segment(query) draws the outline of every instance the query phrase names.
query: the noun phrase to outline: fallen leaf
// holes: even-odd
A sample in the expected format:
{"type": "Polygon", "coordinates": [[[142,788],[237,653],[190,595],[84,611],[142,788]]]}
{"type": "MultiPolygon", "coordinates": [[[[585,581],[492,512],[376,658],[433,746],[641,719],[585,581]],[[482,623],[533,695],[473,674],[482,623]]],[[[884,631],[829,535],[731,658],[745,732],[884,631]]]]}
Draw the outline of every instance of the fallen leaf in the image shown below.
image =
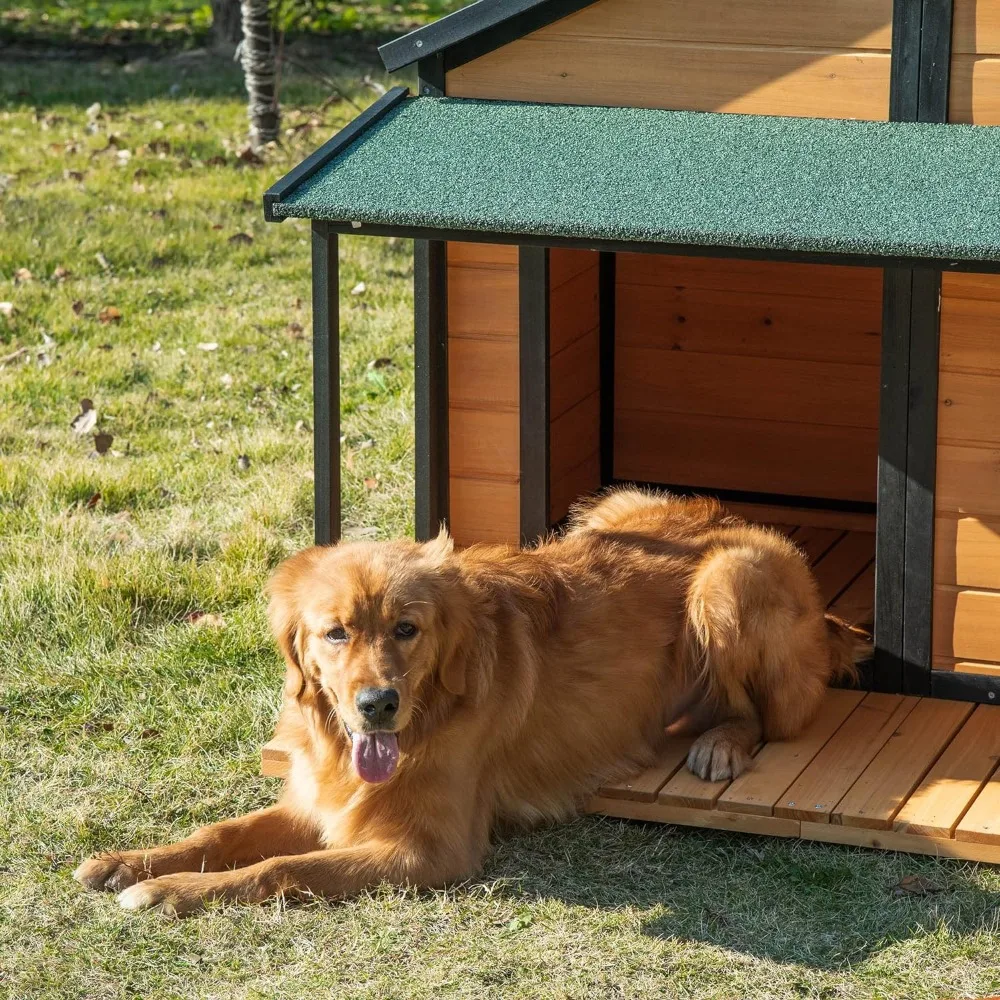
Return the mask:
{"type": "Polygon", "coordinates": [[[220,628],[225,626],[225,620],[220,614],[208,613],[198,610],[191,612],[184,617],[184,621],[190,625],[195,626],[203,626],[220,628]]]}
{"type": "Polygon", "coordinates": [[[119,309],[113,306],[105,306],[98,314],[98,319],[102,324],[117,323],[121,321],[122,315],[119,309]]]}
{"type": "Polygon", "coordinates": [[[84,309],[84,302],[81,300],[75,300],[72,304],[71,308],[73,312],[77,315],[81,315],[84,309]]]}
{"type": "Polygon", "coordinates": [[[107,433],[99,433],[94,436],[95,451],[100,455],[105,455],[108,451],[114,439],[112,435],[107,433]]]}
{"type": "Polygon", "coordinates": [[[17,311],[12,302],[6,301],[0,303],[0,314],[7,318],[11,318],[16,315],[17,311]]]}
{"type": "Polygon", "coordinates": [[[114,723],[109,721],[89,721],[83,724],[84,731],[87,732],[104,731],[109,732],[114,730],[114,723]]]}
{"type": "Polygon", "coordinates": [[[891,887],[891,894],[895,897],[920,896],[935,894],[943,891],[942,887],[919,875],[906,875],[895,886],[891,887]]]}
{"type": "Polygon", "coordinates": [[[237,459],[237,466],[241,471],[245,471],[250,468],[251,462],[247,455],[240,455],[237,459]]]}
{"type": "Polygon", "coordinates": [[[215,231],[220,230],[224,227],[220,224],[212,224],[211,229],[215,231]]]}
{"type": "Polygon", "coordinates": [[[302,324],[295,322],[290,322],[285,329],[286,333],[293,339],[303,339],[304,331],[302,324]]]}
{"type": "Polygon", "coordinates": [[[160,737],[160,731],[154,728],[145,728],[139,735],[139,739],[145,739],[160,737]]]}
{"type": "Polygon", "coordinates": [[[33,274],[28,268],[22,267],[15,270],[14,277],[15,284],[19,284],[31,282],[33,279],[33,274]]]}
{"type": "Polygon", "coordinates": [[[367,288],[365,281],[360,281],[352,288],[350,294],[356,296],[362,295],[366,292],[367,288]]]}
{"type": "Polygon", "coordinates": [[[94,429],[97,419],[97,412],[92,402],[89,398],[85,398],[80,401],[81,412],[71,421],[71,427],[74,432],[80,435],[84,435],[89,433],[94,429]]]}
{"type": "Polygon", "coordinates": [[[72,272],[66,268],[61,266],[57,266],[54,271],[52,276],[54,280],[60,281],[64,280],[68,277],[70,277],[72,272]]]}
{"type": "Polygon", "coordinates": [[[113,349],[113,345],[109,343],[105,343],[98,345],[98,349],[104,351],[110,351],[113,349]]]}
{"type": "Polygon", "coordinates": [[[217,350],[219,346],[217,342],[205,342],[197,344],[198,349],[207,352],[211,352],[217,350]]]}
{"type": "Polygon", "coordinates": [[[366,477],[363,481],[366,488],[370,490],[376,488],[378,484],[377,479],[370,477],[366,477]]]}
{"type": "Polygon", "coordinates": [[[253,243],[253,237],[246,233],[240,232],[228,238],[228,244],[233,245],[249,245],[253,243]]]}
{"type": "Polygon", "coordinates": [[[101,493],[96,492],[90,496],[85,505],[86,509],[93,509],[98,505],[102,498],[101,493]]]}
{"type": "Polygon", "coordinates": [[[379,357],[369,362],[367,366],[368,370],[377,370],[395,365],[393,359],[388,357],[379,357]]]}
{"type": "Polygon", "coordinates": [[[240,149],[237,155],[239,160],[245,164],[254,165],[261,165],[265,162],[262,157],[258,155],[251,145],[248,144],[240,149]]]}

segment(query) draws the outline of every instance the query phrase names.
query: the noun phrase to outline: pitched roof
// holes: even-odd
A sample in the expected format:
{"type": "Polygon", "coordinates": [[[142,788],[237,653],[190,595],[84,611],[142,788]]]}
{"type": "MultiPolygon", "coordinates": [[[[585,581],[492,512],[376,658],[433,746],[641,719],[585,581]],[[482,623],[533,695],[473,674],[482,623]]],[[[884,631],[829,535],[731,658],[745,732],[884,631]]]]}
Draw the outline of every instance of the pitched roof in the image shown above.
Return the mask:
{"type": "Polygon", "coordinates": [[[446,50],[450,66],[459,65],[589,5],[596,0],[479,0],[425,26],[380,46],[378,50],[388,71],[393,71],[446,50]]]}
{"type": "Polygon", "coordinates": [[[366,113],[370,118],[311,171],[293,183],[279,182],[270,194],[270,216],[321,219],[361,233],[376,231],[404,235],[469,233],[501,236],[505,242],[571,240],[602,248],[632,245],[711,248],[780,256],[792,253],[879,262],[906,260],[952,261],[998,269],[1000,242],[1000,127],[760,116],[420,97],[407,99],[399,88],[366,113]]]}

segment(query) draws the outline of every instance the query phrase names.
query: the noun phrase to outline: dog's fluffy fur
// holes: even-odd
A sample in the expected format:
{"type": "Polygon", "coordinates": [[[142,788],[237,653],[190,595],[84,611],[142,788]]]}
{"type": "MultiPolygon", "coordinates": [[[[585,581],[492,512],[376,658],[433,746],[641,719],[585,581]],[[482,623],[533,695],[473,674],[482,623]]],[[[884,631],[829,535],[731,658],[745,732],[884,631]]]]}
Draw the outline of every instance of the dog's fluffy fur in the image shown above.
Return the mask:
{"type": "Polygon", "coordinates": [[[257,902],[279,893],[342,896],[381,882],[434,886],[470,875],[480,864],[495,826],[567,818],[601,785],[651,764],[677,717],[702,718],[708,728],[694,742],[687,763],[696,774],[716,781],[746,770],[755,743],[796,736],[815,713],[829,681],[850,676],[864,648],[854,630],[826,615],[813,577],[800,551],[782,535],[727,514],[717,503],[621,490],[578,509],[566,534],[531,549],[479,545],[455,552],[446,534],[430,542],[349,543],[303,551],[280,566],[270,583],[270,620],[288,669],[279,734],[292,753],[291,776],[277,806],[204,828],[175,845],[91,858],[75,874],[86,885],[120,892],[121,905],[186,913],[212,898],[257,902]],[[350,732],[365,734],[367,724],[354,699],[363,688],[396,688],[400,703],[390,725],[398,740],[398,765],[387,781],[365,782],[352,758],[350,732]]]}

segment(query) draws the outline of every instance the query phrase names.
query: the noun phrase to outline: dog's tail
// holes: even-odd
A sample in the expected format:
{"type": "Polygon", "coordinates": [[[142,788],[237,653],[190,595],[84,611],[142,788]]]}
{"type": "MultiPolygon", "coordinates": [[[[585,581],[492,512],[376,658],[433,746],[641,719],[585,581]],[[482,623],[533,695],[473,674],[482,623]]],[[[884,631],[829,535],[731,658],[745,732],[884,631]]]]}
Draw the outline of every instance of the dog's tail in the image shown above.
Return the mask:
{"type": "Polygon", "coordinates": [[[829,638],[830,664],[830,681],[857,683],[859,678],[858,665],[872,656],[872,646],[870,633],[858,626],[852,625],[834,615],[827,613],[826,618],[827,633],[829,638]]]}

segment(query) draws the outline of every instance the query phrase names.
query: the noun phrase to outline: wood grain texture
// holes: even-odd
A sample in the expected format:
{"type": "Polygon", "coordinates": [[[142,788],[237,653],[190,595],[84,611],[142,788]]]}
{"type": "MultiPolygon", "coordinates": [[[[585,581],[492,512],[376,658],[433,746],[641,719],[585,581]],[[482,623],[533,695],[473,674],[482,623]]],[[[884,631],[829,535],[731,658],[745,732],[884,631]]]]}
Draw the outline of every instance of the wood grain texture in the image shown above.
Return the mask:
{"type": "MultiPolygon", "coordinates": [[[[600,384],[599,331],[595,327],[551,357],[550,384],[550,417],[554,421],[583,399],[599,391],[600,384]]],[[[597,448],[598,442],[595,438],[592,445],[597,448]]]]}
{"type": "Polygon", "coordinates": [[[599,447],[600,396],[598,392],[593,392],[552,421],[550,433],[551,465],[552,478],[556,478],[579,465],[599,447]]]}
{"type": "Polygon", "coordinates": [[[965,660],[951,657],[932,657],[932,669],[978,674],[988,676],[1000,676],[1000,662],[991,663],[965,660]]]}
{"type": "Polygon", "coordinates": [[[836,528],[817,527],[805,525],[801,527],[795,534],[792,539],[796,545],[803,553],[810,566],[814,566],[824,556],[838,543],[844,538],[846,532],[836,528]]]}
{"type": "Polygon", "coordinates": [[[604,797],[611,798],[650,802],[654,801],[660,788],[669,781],[684,764],[691,744],[691,738],[671,737],[662,750],[657,761],[652,767],[633,777],[620,782],[602,786],[598,794],[604,797]]]}
{"type": "Polygon", "coordinates": [[[732,782],[717,799],[717,809],[771,816],[777,802],[859,704],[864,696],[863,692],[837,689],[830,689],[820,711],[802,734],[794,740],[766,744],[756,755],[753,768],[732,782]]]}
{"type": "Polygon", "coordinates": [[[864,533],[851,532],[846,534],[820,558],[813,568],[820,592],[828,603],[833,602],[868,566],[874,559],[874,536],[864,533]]]}
{"type": "Polygon", "coordinates": [[[456,543],[462,547],[480,541],[489,542],[518,543],[520,538],[519,488],[516,481],[503,481],[452,476],[450,482],[450,513],[449,526],[456,543]]]}
{"type": "Polygon", "coordinates": [[[447,262],[449,267],[456,266],[497,268],[516,271],[518,266],[518,249],[517,245],[478,243],[468,243],[453,241],[447,244],[447,262]]]}
{"type": "Polygon", "coordinates": [[[1000,517],[1000,448],[939,444],[937,450],[936,485],[935,499],[936,511],[1000,517]]]}
{"type": "Polygon", "coordinates": [[[995,863],[1000,862],[1000,848],[996,845],[959,842],[953,839],[942,839],[891,831],[878,831],[825,823],[806,822],[801,823],[800,836],[804,840],[863,847],[948,858],[995,863]]]}
{"type": "Polygon", "coordinates": [[[518,345],[516,339],[509,338],[500,340],[450,336],[448,349],[449,398],[452,404],[464,407],[498,410],[517,410],[519,397],[518,362],[518,345]]]}
{"type": "Polygon", "coordinates": [[[700,828],[765,835],[792,837],[799,835],[800,826],[798,821],[764,816],[678,807],[658,802],[646,802],[596,797],[587,806],[586,812],[631,819],[667,823],[700,828]]]}
{"type": "Polygon", "coordinates": [[[785,506],[736,502],[730,502],[725,505],[727,510],[754,521],[776,523],[789,523],[799,528],[795,535],[795,540],[798,545],[801,532],[807,527],[833,528],[840,530],[875,532],[875,516],[870,514],[798,507],[793,505],[785,506]]]}
{"type": "Polygon", "coordinates": [[[888,119],[890,57],[888,51],[837,51],[759,46],[728,46],[655,40],[604,38],[599,46],[588,37],[541,37],[541,32],[527,36],[448,72],[446,86],[449,96],[572,104],[659,108],[835,118],[888,119]]]}
{"type": "Polygon", "coordinates": [[[936,584],[933,594],[933,629],[932,648],[934,657],[950,657],[980,661],[1000,662],[1000,592],[951,588],[936,584]]]}
{"type": "Polygon", "coordinates": [[[956,828],[955,837],[956,841],[1000,845],[1000,777],[995,770],[993,776],[981,790],[956,828]]]}
{"type": "Polygon", "coordinates": [[[447,279],[448,319],[449,336],[481,336],[497,338],[516,338],[518,326],[518,287],[516,267],[461,267],[449,266],[447,279]]]}
{"type": "Polygon", "coordinates": [[[907,696],[869,693],[784,794],[774,808],[774,815],[816,822],[828,823],[837,804],[915,706],[919,699],[907,696]]]}
{"type": "Polygon", "coordinates": [[[960,53],[1000,54],[1000,6],[993,0],[953,0],[953,13],[952,52],[960,53]]]}
{"type": "MultiPolygon", "coordinates": [[[[669,806],[709,810],[714,810],[720,797],[731,784],[730,779],[711,781],[700,778],[685,767],[679,770],[660,790],[657,796],[657,802],[669,806]]],[[[760,749],[759,745],[751,752],[754,757],[760,749]]]]}
{"type": "MultiPolygon", "coordinates": [[[[1000,376],[1000,302],[977,297],[962,298],[943,293],[941,311],[940,362],[942,372],[962,372],[1000,376]]],[[[1000,298],[1000,290],[991,284],[988,288],[1000,298]]],[[[974,290],[968,286],[964,286],[970,292],[974,290]]],[[[950,279],[956,275],[945,275],[950,279]]]]}
{"type": "Polygon", "coordinates": [[[854,428],[848,437],[842,428],[754,420],[630,410],[616,403],[615,450],[615,478],[684,485],[706,489],[714,488],[874,502],[875,498],[877,459],[877,433],[874,429],[854,428]]]}
{"type": "Polygon", "coordinates": [[[287,778],[291,762],[289,753],[286,747],[277,739],[273,739],[261,747],[261,775],[269,777],[287,778]]]}
{"type": "Polygon", "coordinates": [[[956,54],[952,56],[949,92],[949,110],[948,121],[956,123],[987,125],[1000,124],[1000,58],[967,54],[956,54]]]}
{"type": "Polygon", "coordinates": [[[592,251],[552,247],[549,254],[550,262],[550,288],[554,290],[572,278],[584,272],[596,270],[599,263],[599,255],[597,251],[592,251]]]}
{"type": "Polygon", "coordinates": [[[518,412],[514,411],[494,411],[452,406],[449,410],[450,468],[453,477],[477,478],[494,478],[498,476],[518,477],[520,468],[518,412]]]}
{"type": "MultiPolygon", "coordinates": [[[[878,424],[879,369],[873,366],[629,347],[620,344],[616,353],[616,402],[631,410],[647,410],[726,417],[874,429],[878,424]]],[[[853,434],[849,431],[843,435],[848,447],[853,434]]]]}
{"type": "Polygon", "coordinates": [[[984,784],[995,771],[1000,754],[1000,720],[997,708],[983,705],[977,707],[896,816],[893,827],[899,832],[929,837],[952,837],[960,821],[984,784]]]}
{"type": "Polygon", "coordinates": [[[871,626],[874,621],[875,566],[874,561],[847,589],[828,606],[829,611],[851,624],[861,626],[871,626]]]}
{"type": "Polygon", "coordinates": [[[577,465],[555,476],[550,483],[550,523],[555,524],[566,515],[572,503],[600,489],[601,485],[600,474],[600,458],[599,451],[595,450],[577,465]]]}
{"type": "MultiPolygon", "coordinates": [[[[946,443],[991,446],[1000,446],[1000,374],[988,374],[958,373],[945,370],[940,372],[938,400],[938,443],[946,443]]],[[[1000,341],[996,345],[1000,352],[1000,341]]]]}
{"type": "Polygon", "coordinates": [[[943,515],[935,518],[934,582],[939,584],[973,588],[1000,589],[1000,518],[959,517],[943,515]]]}
{"type": "Polygon", "coordinates": [[[967,703],[925,698],[914,707],[834,809],[830,822],[849,826],[889,830],[899,810],[973,711],[974,705],[967,703]]]}
{"type": "Polygon", "coordinates": [[[556,287],[550,276],[550,356],[554,356],[585,334],[600,325],[598,273],[597,267],[590,267],[573,275],[556,287]]]}

